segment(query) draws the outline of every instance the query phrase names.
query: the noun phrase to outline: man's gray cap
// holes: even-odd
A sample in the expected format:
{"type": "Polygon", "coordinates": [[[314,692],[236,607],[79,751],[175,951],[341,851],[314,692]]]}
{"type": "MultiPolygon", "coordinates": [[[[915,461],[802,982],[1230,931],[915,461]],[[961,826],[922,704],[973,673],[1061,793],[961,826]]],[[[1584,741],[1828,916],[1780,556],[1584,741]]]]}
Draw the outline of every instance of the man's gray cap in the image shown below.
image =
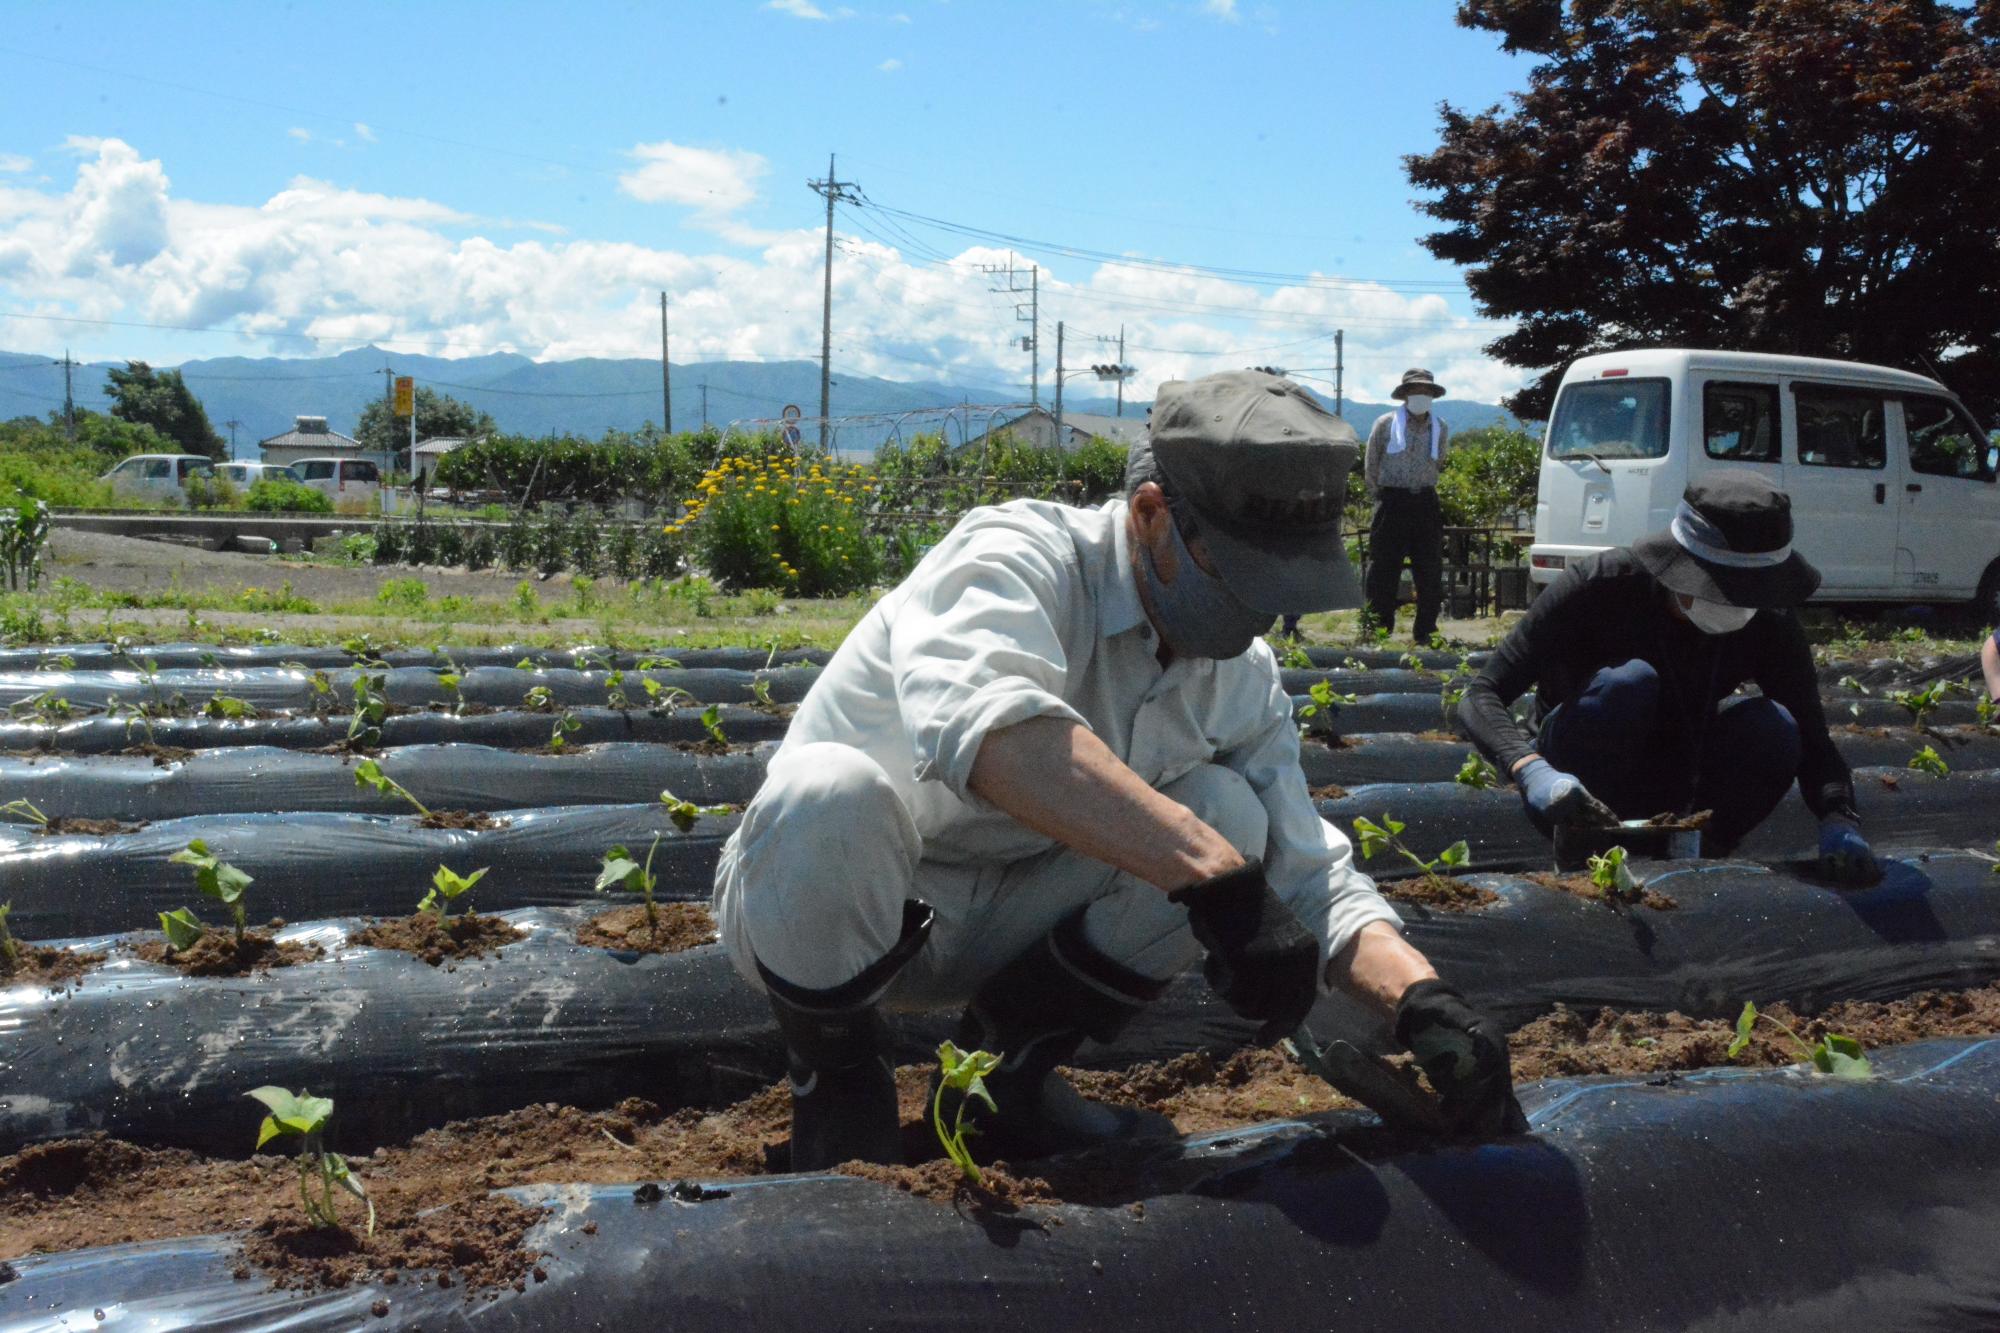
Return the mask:
{"type": "Polygon", "coordinates": [[[1256,610],[1290,614],[1348,608],[1361,604],[1361,589],[1346,555],[1340,529],[1346,483],[1359,455],[1359,435],[1300,386],[1281,377],[1246,369],[1158,387],[1150,420],[1150,453],[1164,490],[1189,510],[1219,576],[1236,596],[1256,610]]]}

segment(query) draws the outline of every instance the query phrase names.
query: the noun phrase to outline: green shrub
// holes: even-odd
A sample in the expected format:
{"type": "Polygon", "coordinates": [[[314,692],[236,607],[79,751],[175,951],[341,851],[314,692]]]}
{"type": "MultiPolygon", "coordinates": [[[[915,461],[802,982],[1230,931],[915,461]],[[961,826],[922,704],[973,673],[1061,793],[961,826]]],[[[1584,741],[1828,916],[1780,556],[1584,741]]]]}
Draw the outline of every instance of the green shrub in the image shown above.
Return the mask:
{"type": "Polygon", "coordinates": [[[1441,470],[1437,489],[1446,524],[1457,526],[1500,527],[1511,525],[1522,511],[1532,511],[1539,479],[1540,444],[1536,437],[1523,430],[1495,425],[1469,430],[1452,438],[1448,455],[1441,470]]]}
{"type": "Polygon", "coordinates": [[[864,468],[829,465],[776,453],[759,459],[725,458],[705,474],[687,515],[669,531],[690,530],[695,549],[712,576],[729,589],[783,588],[802,596],[842,595],[869,586],[881,575],[879,544],[863,530],[863,508],[874,491],[874,479],[864,468]]]}
{"type": "Polygon", "coordinates": [[[335,510],[332,498],[319,490],[301,483],[283,479],[266,477],[252,482],[243,506],[250,511],[328,514],[335,510]]]}
{"type": "Polygon", "coordinates": [[[225,478],[197,473],[187,477],[183,487],[184,497],[189,508],[199,510],[234,510],[242,507],[242,497],[237,487],[225,478]]]}

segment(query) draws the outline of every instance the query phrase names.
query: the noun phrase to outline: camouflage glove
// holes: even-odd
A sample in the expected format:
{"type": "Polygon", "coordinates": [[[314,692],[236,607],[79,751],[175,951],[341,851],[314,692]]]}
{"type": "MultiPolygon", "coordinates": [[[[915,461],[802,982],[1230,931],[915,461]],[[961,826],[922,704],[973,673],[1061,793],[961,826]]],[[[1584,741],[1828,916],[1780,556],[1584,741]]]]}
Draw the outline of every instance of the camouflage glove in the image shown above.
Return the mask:
{"type": "Polygon", "coordinates": [[[1396,1011],[1394,1030],[1397,1040],[1413,1053],[1439,1097],[1442,1115],[1459,1132],[1483,1138],[1527,1132],[1528,1123],[1513,1094],[1510,1058],[1505,1034],[1491,1018],[1471,1008],[1459,991],[1440,980],[1430,979],[1415,983],[1404,992],[1396,1011]]]}

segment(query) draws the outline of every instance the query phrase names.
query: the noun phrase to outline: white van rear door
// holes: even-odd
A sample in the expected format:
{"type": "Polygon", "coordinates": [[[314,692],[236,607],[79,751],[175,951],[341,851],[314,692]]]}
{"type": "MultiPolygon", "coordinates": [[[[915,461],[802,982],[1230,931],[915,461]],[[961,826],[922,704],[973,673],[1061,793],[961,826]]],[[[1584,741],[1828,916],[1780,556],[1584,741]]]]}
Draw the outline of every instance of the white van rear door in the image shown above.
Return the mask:
{"type": "Polygon", "coordinates": [[[1821,571],[1825,580],[1816,598],[1887,592],[1895,583],[1898,511],[1891,487],[1900,488],[1900,468],[1892,466],[1888,448],[1888,420],[1892,399],[1881,389],[1839,383],[1792,381],[1788,398],[1793,420],[1794,451],[1786,467],[1787,488],[1792,500],[1796,549],[1821,571]]]}
{"type": "Polygon", "coordinates": [[[2000,483],[1996,483],[1994,447],[1959,406],[1944,396],[1905,394],[1901,404],[1901,447],[1896,451],[1902,460],[1897,587],[1915,594],[1955,598],[1972,597],[1989,562],[2000,557],[2000,483]]]}
{"type": "Polygon", "coordinates": [[[1537,491],[1536,547],[1606,548],[1628,545],[1661,524],[1654,493],[1659,471],[1668,466],[1673,389],[1669,379],[1617,377],[1573,382],[1564,386],[1554,407],[1537,491]]]}

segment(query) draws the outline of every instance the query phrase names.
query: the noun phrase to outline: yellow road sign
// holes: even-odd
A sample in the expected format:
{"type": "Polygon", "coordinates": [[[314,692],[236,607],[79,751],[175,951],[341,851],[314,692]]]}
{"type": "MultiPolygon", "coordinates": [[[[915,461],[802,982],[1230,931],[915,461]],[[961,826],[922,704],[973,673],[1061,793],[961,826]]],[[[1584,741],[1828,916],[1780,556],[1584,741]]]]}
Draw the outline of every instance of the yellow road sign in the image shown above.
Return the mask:
{"type": "Polygon", "coordinates": [[[395,377],[394,384],[394,415],[404,417],[412,416],[414,411],[414,377],[395,377]]]}

